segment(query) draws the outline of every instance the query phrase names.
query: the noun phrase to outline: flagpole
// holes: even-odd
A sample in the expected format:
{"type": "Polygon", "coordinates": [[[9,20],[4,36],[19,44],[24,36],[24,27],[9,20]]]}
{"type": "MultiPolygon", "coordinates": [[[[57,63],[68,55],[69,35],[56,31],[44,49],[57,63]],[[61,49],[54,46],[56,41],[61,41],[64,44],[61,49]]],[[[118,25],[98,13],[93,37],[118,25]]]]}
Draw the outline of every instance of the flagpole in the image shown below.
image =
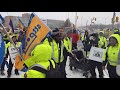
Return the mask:
{"type": "MultiPolygon", "coordinates": [[[[8,28],[10,29],[10,27],[11,29],[10,24],[8,28]]],[[[8,13],[7,11],[7,16],[10,16],[8,14],[8,13]]],[[[9,21],[10,21],[10,17],[9,17],[9,21]]],[[[11,30],[10,31],[11,33],[11,30]]]]}
{"type": "Polygon", "coordinates": [[[24,60],[22,56],[16,46],[12,39],[10,37],[2,23],[0,23],[0,25],[1,25],[3,29],[5,34],[6,34],[10,41],[13,45],[19,54],[23,62],[23,60],[24,60]]]}
{"type": "MultiPolygon", "coordinates": [[[[8,25],[9,31],[11,33],[11,28],[10,25],[8,25]]],[[[7,16],[9,16],[7,11],[7,16]]],[[[9,22],[10,22],[10,17],[9,17],[9,22]]],[[[8,23],[9,24],[9,23],[8,23]]]]}

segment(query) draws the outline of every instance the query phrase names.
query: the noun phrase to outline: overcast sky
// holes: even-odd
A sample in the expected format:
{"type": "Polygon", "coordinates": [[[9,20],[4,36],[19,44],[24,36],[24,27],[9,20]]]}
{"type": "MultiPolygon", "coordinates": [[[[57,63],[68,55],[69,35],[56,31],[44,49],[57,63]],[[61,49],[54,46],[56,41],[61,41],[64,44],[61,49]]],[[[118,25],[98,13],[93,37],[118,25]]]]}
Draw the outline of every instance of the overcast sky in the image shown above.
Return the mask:
{"type": "MultiPolygon", "coordinates": [[[[97,17],[95,18],[97,19],[95,23],[98,24],[111,24],[111,19],[113,16],[113,12],[77,12],[78,18],[77,22],[77,26],[81,26],[82,24],[82,26],[88,24],[86,25],[90,25],[91,21],[92,16],[93,17],[97,17]]],[[[48,19],[63,20],[65,21],[69,16],[70,21],[73,23],[75,23],[75,18],[76,12],[35,12],[40,18],[48,19]]],[[[0,13],[3,17],[6,16],[10,15],[15,16],[22,16],[23,13],[32,13],[30,12],[0,12],[0,13]]],[[[116,15],[120,17],[120,12],[116,12],[116,15]]]]}

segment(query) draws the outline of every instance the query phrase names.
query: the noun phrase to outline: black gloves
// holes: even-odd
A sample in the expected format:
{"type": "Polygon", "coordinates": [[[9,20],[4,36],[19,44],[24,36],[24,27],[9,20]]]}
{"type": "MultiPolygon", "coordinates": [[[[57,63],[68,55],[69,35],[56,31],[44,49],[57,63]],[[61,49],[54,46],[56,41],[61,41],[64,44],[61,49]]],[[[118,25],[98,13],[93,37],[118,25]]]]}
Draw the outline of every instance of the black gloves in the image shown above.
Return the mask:
{"type": "Polygon", "coordinates": [[[27,65],[24,63],[23,66],[28,69],[27,65]]]}
{"type": "Polygon", "coordinates": [[[108,61],[109,60],[105,60],[104,62],[103,60],[102,66],[106,66],[106,65],[108,61]]]}

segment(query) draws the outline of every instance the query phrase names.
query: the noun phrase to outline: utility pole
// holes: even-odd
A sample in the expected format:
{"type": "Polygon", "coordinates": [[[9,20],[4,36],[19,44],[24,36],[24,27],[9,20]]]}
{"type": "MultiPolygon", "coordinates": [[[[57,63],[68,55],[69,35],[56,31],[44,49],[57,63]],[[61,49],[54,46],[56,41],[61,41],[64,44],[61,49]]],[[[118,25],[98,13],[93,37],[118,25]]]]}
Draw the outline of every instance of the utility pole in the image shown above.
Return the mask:
{"type": "MultiPolygon", "coordinates": [[[[69,17],[69,11],[68,14],[68,20],[70,20],[69,17]]],[[[68,22],[68,26],[71,26],[69,24],[68,22]]]]}
{"type": "Polygon", "coordinates": [[[75,27],[77,30],[77,20],[78,18],[77,13],[76,11],[75,20],[75,27]]]}
{"type": "Polygon", "coordinates": [[[114,27],[116,14],[117,13],[113,12],[112,24],[112,33],[114,33],[114,27]]]}
{"type": "Polygon", "coordinates": [[[83,15],[81,18],[81,28],[82,26],[82,21],[83,15]]]}
{"type": "Polygon", "coordinates": [[[88,21],[87,19],[86,24],[86,29],[87,31],[87,27],[88,23],[87,25],[88,21]]]}
{"type": "Polygon", "coordinates": [[[68,20],[69,18],[69,11],[68,13],[68,20]]]}

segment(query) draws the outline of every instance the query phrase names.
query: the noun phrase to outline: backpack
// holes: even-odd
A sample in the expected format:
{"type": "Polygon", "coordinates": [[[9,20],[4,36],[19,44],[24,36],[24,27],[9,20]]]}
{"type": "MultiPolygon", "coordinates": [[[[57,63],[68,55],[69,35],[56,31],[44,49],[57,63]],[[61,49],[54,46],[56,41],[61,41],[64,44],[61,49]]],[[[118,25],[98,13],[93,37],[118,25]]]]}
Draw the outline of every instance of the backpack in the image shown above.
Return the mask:
{"type": "Polygon", "coordinates": [[[63,78],[63,76],[60,71],[59,68],[59,67],[55,61],[53,60],[55,64],[55,68],[54,69],[52,63],[49,59],[50,67],[50,68],[51,69],[47,70],[39,66],[38,65],[31,68],[33,70],[35,70],[43,73],[46,74],[46,78],[63,78]]]}

